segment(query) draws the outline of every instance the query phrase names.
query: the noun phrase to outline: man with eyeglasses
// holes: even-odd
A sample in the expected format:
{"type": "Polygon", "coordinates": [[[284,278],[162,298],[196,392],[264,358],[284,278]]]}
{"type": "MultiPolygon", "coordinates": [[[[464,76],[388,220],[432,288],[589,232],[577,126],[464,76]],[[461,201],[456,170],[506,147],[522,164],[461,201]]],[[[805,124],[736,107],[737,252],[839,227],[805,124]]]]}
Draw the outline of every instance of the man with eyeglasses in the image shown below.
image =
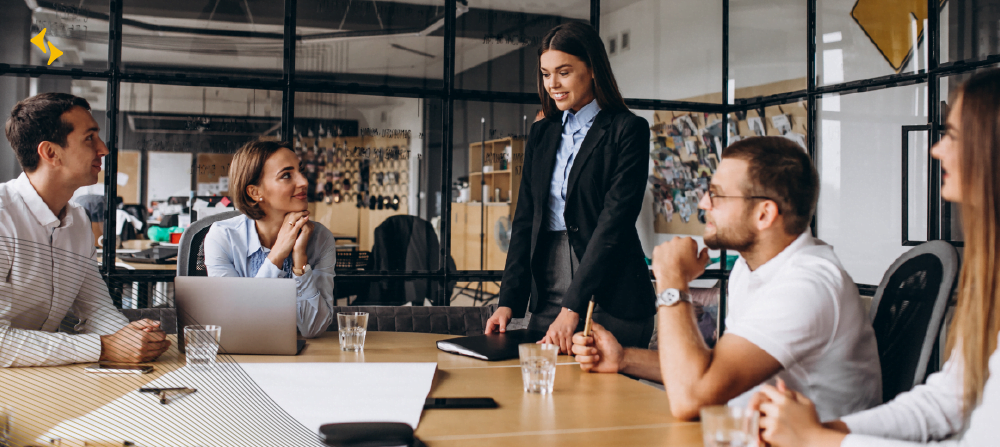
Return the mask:
{"type": "Polygon", "coordinates": [[[675,418],[696,419],[702,406],[724,404],[744,407],[759,385],[777,379],[814,401],[820,417],[825,421],[872,407],[882,402],[881,372],[874,332],[866,317],[856,285],[842,267],[831,246],[811,236],[809,226],[815,211],[819,188],[817,172],[801,147],[783,137],[757,137],[739,141],[725,149],[718,169],[698,206],[706,211],[704,241],[708,248],[738,251],[741,256],[730,275],[726,331],[713,349],[708,348],[698,330],[687,284],[702,274],[709,259],[707,248],[700,250],[694,239],[677,237],[655,248],[652,261],[657,293],[658,350],[623,349],[609,332],[595,324],[592,337],[575,334],[573,352],[584,371],[620,373],[663,383],[675,418]]]}

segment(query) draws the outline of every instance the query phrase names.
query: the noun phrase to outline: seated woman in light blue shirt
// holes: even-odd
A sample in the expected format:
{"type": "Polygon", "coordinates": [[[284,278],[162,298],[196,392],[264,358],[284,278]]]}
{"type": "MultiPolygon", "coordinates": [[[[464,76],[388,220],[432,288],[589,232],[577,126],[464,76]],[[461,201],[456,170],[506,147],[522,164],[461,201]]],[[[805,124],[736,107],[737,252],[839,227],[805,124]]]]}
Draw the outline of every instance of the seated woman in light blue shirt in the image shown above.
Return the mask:
{"type": "Polygon", "coordinates": [[[321,224],[309,221],[307,194],[308,182],[300,171],[298,158],[286,143],[263,141],[252,141],[243,146],[235,155],[229,169],[230,193],[236,206],[244,215],[214,223],[206,236],[204,243],[205,264],[209,276],[272,278],[294,278],[296,283],[298,309],[297,322],[299,331],[305,338],[312,338],[324,332],[331,323],[336,254],[335,239],[330,231],[321,224]]]}

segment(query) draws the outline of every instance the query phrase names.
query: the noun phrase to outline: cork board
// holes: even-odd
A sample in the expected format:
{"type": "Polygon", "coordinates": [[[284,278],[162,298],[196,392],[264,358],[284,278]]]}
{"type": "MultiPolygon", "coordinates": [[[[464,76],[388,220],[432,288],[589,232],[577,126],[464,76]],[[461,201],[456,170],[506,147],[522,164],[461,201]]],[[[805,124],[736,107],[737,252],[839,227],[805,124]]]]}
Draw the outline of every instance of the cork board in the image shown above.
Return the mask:
{"type": "MultiPolygon", "coordinates": [[[[138,151],[119,151],[118,156],[118,179],[117,192],[119,197],[122,197],[124,204],[140,204],[140,171],[141,153],[138,151]],[[123,185],[120,180],[126,180],[123,185]]],[[[103,182],[105,172],[102,170],[99,174],[98,178],[103,182]]]]}
{"type": "Polygon", "coordinates": [[[233,154],[200,153],[197,159],[197,176],[196,180],[198,187],[198,196],[223,195],[228,195],[228,171],[233,158],[233,154]]]}
{"type": "MultiPolygon", "coordinates": [[[[650,154],[654,172],[650,177],[649,186],[653,192],[654,228],[655,233],[703,235],[704,225],[699,218],[695,200],[699,200],[721,158],[721,152],[725,143],[721,135],[729,136],[729,144],[740,139],[760,135],[783,136],[799,143],[805,151],[808,128],[806,101],[800,101],[795,103],[771,106],[762,109],[731,113],[728,129],[721,130],[721,115],[713,114],[667,111],[655,111],[652,128],[652,149],[650,154]],[[715,143],[715,136],[721,141],[715,143]],[[713,150],[717,151],[712,158],[713,150]]],[[[735,93],[738,98],[765,96],[803,89],[806,81],[802,78],[737,89],[735,93]]],[[[713,94],[688,99],[684,101],[718,102],[722,95],[713,94]]]]}

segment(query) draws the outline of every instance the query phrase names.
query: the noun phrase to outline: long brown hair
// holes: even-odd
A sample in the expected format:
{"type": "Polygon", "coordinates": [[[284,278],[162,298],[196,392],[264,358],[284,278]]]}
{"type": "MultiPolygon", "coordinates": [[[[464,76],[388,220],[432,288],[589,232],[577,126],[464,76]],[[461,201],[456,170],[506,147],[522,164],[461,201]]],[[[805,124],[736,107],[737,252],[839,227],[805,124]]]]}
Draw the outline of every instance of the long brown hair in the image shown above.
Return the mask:
{"type": "MultiPolygon", "coordinates": [[[[561,51],[579,58],[594,72],[594,93],[600,108],[610,112],[627,111],[628,109],[620,92],[609,63],[608,57],[601,38],[593,27],[583,23],[573,21],[556,26],[545,35],[538,51],[539,65],[541,55],[545,52],[551,50],[561,51]]],[[[545,88],[540,68],[536,73],[537,87],[544,114],[549,119],[560,120],[562,112],[558,109],[554,100],[550,97],[545,88]]]]}
{"type": "Polygon", "coordinates": [[[956,346],[960,346],[964,369],[964,407],[967,415],[979,404],[986,381],[989,377],[988,360],[997,347],[997,337],[1000,330],[1000,275],[997,270],[1000,266],[1000,105],[1000,70],[990,70],[976,75],[961,87],[957,97],[961,98],[960,121],[960,158],[963,229],[965,239],[964,259],[960,276],[958,302],[955,317],[948,340],[949,352],[956,346]]]}

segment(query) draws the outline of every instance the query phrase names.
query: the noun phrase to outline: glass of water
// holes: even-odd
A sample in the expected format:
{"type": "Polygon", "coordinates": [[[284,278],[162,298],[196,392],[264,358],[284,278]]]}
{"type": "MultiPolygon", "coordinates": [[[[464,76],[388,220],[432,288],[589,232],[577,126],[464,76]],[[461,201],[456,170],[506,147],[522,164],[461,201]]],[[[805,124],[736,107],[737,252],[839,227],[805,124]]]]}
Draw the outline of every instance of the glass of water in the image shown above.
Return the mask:
{"type": "Polygon", "coordinates": [[[221,335],[221,326],[213,325],[189,325],[184,328],[185,353],[187,366],[197,369],[211,369],[216,361],[216,356],[219,350],[219,346],[221,335]]]}
{"type": "Polygon", "coordinates": [[[709,447],[757,447],[759,430],[759,412],[744,408],[718,405],[701,407],[700,412],[704,446],[709,447]]]}
{"type": "Polygon", "coordinates": [[[525,343],[519,345],[519,355],[522,373],[524,392],[551,394],[553,390],[556,367],[556,361],[558,354],[558,346],[550,344],[525,343]]]}
{"type": "Polygon", "coordinates": [[[337,314],[340,346],[343,351],[362,351],[364,344],[368,319],[368,313],[364,312],[348,312],[337,314]]]}

